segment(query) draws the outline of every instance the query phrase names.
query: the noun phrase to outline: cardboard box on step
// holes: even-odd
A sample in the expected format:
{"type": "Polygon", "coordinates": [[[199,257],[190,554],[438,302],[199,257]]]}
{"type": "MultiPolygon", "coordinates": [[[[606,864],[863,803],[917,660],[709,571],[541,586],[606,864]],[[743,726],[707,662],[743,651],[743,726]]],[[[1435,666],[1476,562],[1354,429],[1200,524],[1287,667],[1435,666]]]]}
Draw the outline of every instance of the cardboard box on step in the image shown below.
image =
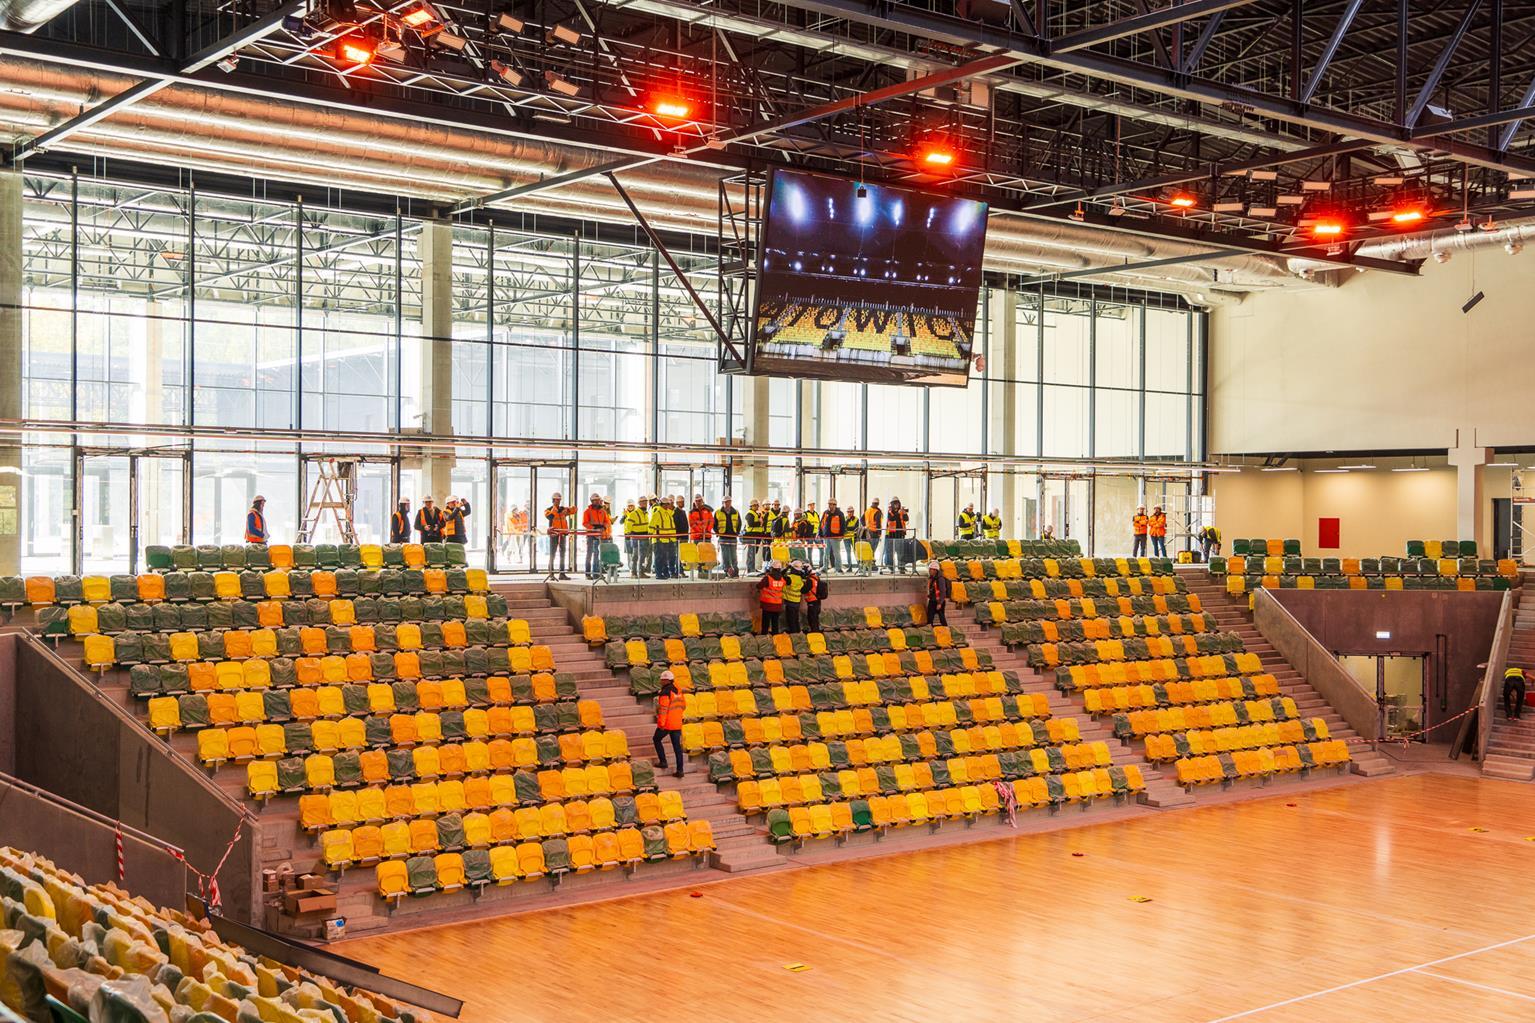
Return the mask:
{"type": "Polygon", "coordinates": [[[333,913],[337,910],[337,898],[334,890],[324,889],[309,889],[287,892],[284,899],[284,912],[290,916],[297,916],[324,912],[333,913]]]}

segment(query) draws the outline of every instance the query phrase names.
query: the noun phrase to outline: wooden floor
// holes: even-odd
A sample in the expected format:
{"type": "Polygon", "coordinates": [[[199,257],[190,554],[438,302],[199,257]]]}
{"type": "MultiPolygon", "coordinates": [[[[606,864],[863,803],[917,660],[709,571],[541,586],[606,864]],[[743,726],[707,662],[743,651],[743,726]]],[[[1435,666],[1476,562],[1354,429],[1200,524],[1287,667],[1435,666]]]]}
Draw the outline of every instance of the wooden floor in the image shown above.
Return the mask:
{"type": "Polygon", "coordinates": [[[1535,1021],[1535,786],[1426,773],[992,842],[787,871],[674,892],[466,925],[434,928],[341,943],[334,950],[465,1000],[465,1021],[781,1021],[863,1020],[1145,1023],[1425,1021],[1535,1021]]]}

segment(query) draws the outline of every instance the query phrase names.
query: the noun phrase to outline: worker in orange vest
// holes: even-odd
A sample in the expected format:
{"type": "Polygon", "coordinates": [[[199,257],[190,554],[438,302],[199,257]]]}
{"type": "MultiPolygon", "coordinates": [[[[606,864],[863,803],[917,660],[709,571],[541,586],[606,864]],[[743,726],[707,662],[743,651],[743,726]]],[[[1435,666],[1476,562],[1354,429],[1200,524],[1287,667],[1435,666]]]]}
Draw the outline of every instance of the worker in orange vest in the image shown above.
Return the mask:
{"type": "Polygon", "coordinates": [[[1149,518],[1148,527],[1153,557],[1166,558],[1167,517],[1163,510],[1160,506],[1155,506],[1149,518]]]}
{"type": "Polygon", "coordinates": [[[558,492],[551,497],[552,503],[544,512],[549,538],[550,564],[551,575],[557,573],[558,579],[567,580],[566,565],[567,546],[573,513],[573,508],[562,505],[562,497],[558,492]]]}
{"type": "Polygon", "coordinates": [[[471,514],[470,502],[466,499],[450,495],[445,506],[446,510],[443,516],[443,538],[445,542],[467,545],[467,532],[465,518],[471,514]]]}
{"type": "Polygon", "coordinates": [[[247,544],[258,544],[265,545],[268,541],[268,531],[264,516],[264,508],[265,500],[263,496],[258,495],[254,499],[247,515],[244,538],[247,544]]]}
{"type": "Polygon", "coordinates": [[[588,579],[596,579],[601,573],[600,552],[601,544],[611,538],[612,518],[601,495],[593,492],[589,506],[582,513],[582,529],[587,538],[585,569],[585,574],[588,579]]]}
{"type": "Polygon", "coordinates": [[[669,737],[676,762],[675,777],[683,777],[685,763],[682,750],[681,735],[686,699],[675,684],[675,676],[671,670],[664,670],[660,677],[662,687],[656,699],[656,728],[653,734],[653,743],[659,765],[664,771],[668,766],[663,740],[669,737]]]}
{"type": "Polygon", "coordinates": [[[411,532],[410,503],[408,499],[401,498],[395,511],[391,513],[389,541],[392,544],[402,544],[410,542],[411,532]]]}
{"type": "Polygon", "coordinates": [[[781,631],[780,620],[784,605],[784,594],[787,582],[782,563],[773,559],[757,582],[758,599],[761,612],[761,627],[758,634],[770,635],[781,631]]]}
{"type": "Polygon", "coordinates": [[[1144,556],[1146,552],[1147,537],[1149,525],[1149,520],[1144,506],[1139,506],[1132,520],[1133,548],[1133,556],[1138,557],[1144,556]]]}

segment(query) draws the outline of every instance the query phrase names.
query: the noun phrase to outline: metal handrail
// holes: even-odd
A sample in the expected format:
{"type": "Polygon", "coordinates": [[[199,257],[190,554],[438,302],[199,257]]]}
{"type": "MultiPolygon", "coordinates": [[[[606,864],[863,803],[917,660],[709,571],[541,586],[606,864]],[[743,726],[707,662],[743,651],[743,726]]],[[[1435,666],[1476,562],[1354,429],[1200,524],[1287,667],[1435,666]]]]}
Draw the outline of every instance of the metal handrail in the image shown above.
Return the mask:
{"type": "Polygon", "coordinates": [[[57,806],[75,815],[107,828],[122,832],[124,836],[132,838],[152,847],[162,849],[178,858],[183,858],[184,851],[179,847],[141,830],[100,813],[0,770],[0,786],[12,788],[57,806]]]}
{"type": "MultiPolygon", "coordinates": [[[[1492,728],[1501,691],[1499,682],[1506,667],[1513,631],[1513,596],[1516,590],[1504,590],[1498,621],[1481,684],[1479,717],[1478,722],[1477,759],[1484,762],[1491,739],[1492,728]]],[[[1463,741],[1463,737],[1452,750],[1452,754],[1457,757],[1463,741]]]]}

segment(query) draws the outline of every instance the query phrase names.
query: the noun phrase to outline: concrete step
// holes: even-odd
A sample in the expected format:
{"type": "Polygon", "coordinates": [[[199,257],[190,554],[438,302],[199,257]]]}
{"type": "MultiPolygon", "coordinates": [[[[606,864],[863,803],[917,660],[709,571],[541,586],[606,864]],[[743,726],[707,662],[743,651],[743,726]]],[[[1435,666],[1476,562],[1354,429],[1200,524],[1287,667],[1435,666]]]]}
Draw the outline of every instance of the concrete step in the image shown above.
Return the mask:
{"type": "Polygon", "coordinates": [[[1535,780],[1535,759],[1516,758],[1496,753],[1489,753],[1482,763],[1482,776],[1517,781],[1528,781],[1535,780]]]}

